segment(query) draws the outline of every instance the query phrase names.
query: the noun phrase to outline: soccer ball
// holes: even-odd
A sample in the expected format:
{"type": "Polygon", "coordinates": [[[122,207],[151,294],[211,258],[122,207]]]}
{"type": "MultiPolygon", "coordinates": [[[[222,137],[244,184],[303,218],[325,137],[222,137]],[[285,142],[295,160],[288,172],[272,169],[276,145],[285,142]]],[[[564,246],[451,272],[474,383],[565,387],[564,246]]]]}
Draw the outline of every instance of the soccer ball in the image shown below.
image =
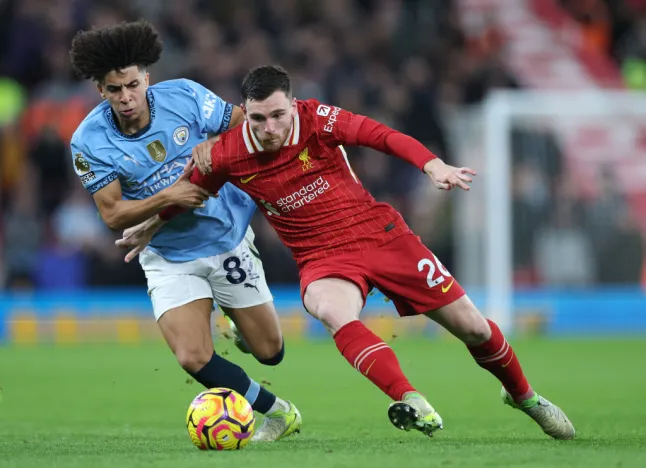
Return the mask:
{"type": "Polygon", "coordinates": [[[253,434],[255,418],[252,407],[245,398],[235,391],[225,388],[214,388],[205,391],[196,396],[188,409],[186,421],[187,429],[192,442],[201,450],[236,450],[241,449],[250,441],[253,434]]]}

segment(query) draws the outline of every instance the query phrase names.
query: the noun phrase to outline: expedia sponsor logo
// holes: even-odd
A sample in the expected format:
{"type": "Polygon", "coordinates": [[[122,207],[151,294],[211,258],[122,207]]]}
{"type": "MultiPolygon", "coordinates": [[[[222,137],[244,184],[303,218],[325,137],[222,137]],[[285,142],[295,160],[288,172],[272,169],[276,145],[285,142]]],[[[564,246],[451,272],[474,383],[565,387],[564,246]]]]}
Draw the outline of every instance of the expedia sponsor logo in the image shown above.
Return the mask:
{"type": "Polygon", "coordinates": [[[321,116],[326,117],[328,116],[331,110],[332,109],[328,106],[324,105],[319,105],[317,109],[317,115],[321,116]]]}
{"type": "Polygon", "coordinates": [[[325,126],[324,127],[324,131],[331,133],[333,131],[335,123],[337,122],[337,117],[341,110],[339,107],[333,107],[332,111],[325,126]]]}

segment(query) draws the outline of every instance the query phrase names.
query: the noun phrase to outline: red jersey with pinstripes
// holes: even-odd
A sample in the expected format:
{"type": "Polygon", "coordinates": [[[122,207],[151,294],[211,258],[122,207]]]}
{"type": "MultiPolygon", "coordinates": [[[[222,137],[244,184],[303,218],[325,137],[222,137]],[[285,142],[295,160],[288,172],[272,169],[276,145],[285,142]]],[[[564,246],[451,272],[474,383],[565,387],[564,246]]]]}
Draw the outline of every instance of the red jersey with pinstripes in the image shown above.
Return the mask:
{"type": "Polygon", "coordinates": [[[323,105],[316,100],[297,101],[298,111],[285,145],[276,153],[263,152],[247,122],[223,134],[212,150],[212,162],[213,172],[204,176],[195,170],[190,180],[214,193],[226,182],[230,182],[251,196],[284,243],[291,251],[298,264],[339,254],[367,250],[384,244],[400,236],[411,232],[399,213],[388,204],[377,202],[364,188],[350,167],[343,145],[356,144],[357,131],[365,118],[336,107],[323,105]]]}

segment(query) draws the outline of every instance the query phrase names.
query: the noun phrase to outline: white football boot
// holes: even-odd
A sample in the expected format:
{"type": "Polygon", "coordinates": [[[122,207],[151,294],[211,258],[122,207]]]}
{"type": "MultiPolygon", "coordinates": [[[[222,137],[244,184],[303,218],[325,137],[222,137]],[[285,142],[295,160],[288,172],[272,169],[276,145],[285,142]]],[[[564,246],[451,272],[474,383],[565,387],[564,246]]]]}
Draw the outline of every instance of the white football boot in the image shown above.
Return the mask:
{"type": "Polygon", "coordinates": [[[575,434],[575,429],[564,412],[560,408],[536,393],[532,398],[526,400],[519,404],[514,401],[507,391],[503,387],[501,391],[501,395],[503,402],[513,408],[521,410],[535,421],[547,435],[560,440],[569,440],[574,438],[575,434]]]}

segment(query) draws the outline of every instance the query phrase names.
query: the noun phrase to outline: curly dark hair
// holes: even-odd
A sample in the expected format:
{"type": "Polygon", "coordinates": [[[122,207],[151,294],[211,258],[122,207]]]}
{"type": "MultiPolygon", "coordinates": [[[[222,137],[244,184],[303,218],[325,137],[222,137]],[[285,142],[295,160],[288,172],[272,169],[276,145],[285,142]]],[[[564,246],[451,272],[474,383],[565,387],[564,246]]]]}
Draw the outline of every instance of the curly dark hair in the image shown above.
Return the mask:
{"type": "Polygon", "coordinates": [[[85,79],[92,79],[102,82],[106,75],[114,70],[120,70],[135,65],[141,68],[145,68],[157,62],[163,49],[163,45],[158,33],[152,24],[144,20],[133,22],[127,22],[101,29],[86,31],[79,31],[73,39],[70,54],[71,64],[75,73],[85,79]]]}

